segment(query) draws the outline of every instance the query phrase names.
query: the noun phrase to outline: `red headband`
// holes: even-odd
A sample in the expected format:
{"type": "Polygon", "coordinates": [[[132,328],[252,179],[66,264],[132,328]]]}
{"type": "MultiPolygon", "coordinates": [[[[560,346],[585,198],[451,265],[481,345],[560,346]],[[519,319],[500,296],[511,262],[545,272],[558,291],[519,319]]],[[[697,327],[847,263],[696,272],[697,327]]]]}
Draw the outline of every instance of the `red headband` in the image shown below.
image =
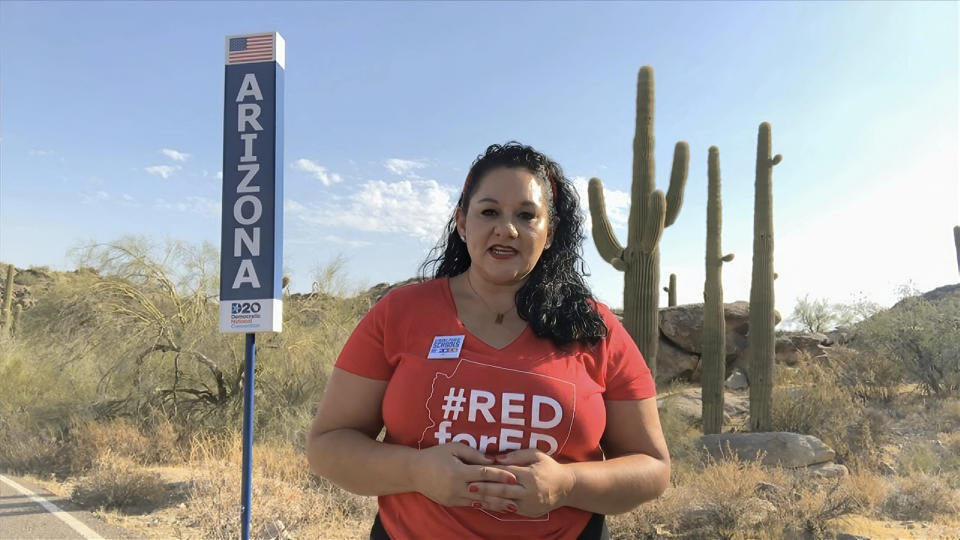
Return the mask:
{"type": "MultiPolygon", "coordinates": [[[[556,185],[552,177],[547,171],[546,175],[551,187],[553,198],[554,205],[556,204],[557,192],[556,185]]],[[[470,173],[468,172],[464,182],[463,187],[461,191],[461,201],[465,193],[470,173]]]]}

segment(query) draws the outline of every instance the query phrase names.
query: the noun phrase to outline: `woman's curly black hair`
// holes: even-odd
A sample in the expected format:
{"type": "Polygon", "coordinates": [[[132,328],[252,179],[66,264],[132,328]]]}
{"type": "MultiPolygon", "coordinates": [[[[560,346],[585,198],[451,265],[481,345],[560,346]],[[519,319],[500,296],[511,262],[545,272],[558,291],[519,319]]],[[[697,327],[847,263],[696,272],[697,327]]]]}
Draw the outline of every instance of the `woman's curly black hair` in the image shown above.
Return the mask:
{"type": "MultiPolygon", "coordinates": [[[[516,294],[515,299],[518,315],[528,322],[537,336],[552,339],[558,346],[573,342],[595,343],[607,335],[607,328],[595,307],[596,302],[583,278],[585,267],[582,254],[582,245],[585,238],[577,193],[556,162],[529,146],[512,141],[502,144],[491,145],[473,163],[469,171],[457,207],[466,215],[470,199],[485,174],[499,167],[527,169],[540,183],[546,198],[553,235],[551,247],[544,251],[525,283],[516,294]]],[[[454,212],[447,225],[444,235],[421,266],[420,273],[423,279],[456,276],[467,270],[472,262],[467,247],[457,232],[454,212]]]]}

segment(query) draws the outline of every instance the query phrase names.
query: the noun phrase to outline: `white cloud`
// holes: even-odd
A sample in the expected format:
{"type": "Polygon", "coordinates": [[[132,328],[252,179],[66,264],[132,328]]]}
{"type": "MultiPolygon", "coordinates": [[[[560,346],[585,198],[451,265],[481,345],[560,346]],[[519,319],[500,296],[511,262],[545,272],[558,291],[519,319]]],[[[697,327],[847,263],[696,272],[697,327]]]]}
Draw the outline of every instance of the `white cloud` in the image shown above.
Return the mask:
{"type": "Polygon", "coordinates": [[[335,235],[324,235],[326,236],[305,238],[300,239],[284,238],[284,245],[310,245],[335,244],[344,245],[350,247],[366,247],[374,244],[368,241],[346,239],[335,235]]]}
{"type": "Polygon", "coordinates": [[[351,228],[365,231],[408,235],[429,242],[437,240],[448,220],[453,206],[451,199],[453,190],[439,185],[435,180],[387,182],[376,180],[365,183],[345,200],[345,204],[335,205],[329,201],[308,207],[294,201],[286,201],[285,208],[290,214],[308,223],[351,228]]]}
{"type": "MultiPolygon", "coordinates": [[[[603,191],[606,214],[613,228],[617,230],[625,230],[628,224],[630,203],[630,193],[623,191],[611,189],[605,185],[603,191]]],[[[589,213],[588,181],[586,177],[579,176],[573,178],[573,184],[580,198],[581,210],[585,216],[586,228],[588,232],[592,231],[592,220],[589,213]]],[[[625,243],[625,239],[621,241],[625,243]]]]}
{"type": "Polygon", "coordinates": [[[82,202],[86,204],[103,201],[110,200],[111,197],[110,194],[104,191],[98,191],[93,194],[84,195],[82,201],[82,202]]]}
{"type": "Polygon", "coordinates": [[[169,178],[174,172],[182,168],[178,166],[156,165],[156,166],[145,167],[146,172],[152,174],[157,175],[165,179],[169,178]]]}
{"type": "Polygon", "coordinates": [[[329,172],[326,168],[306,158],[299,158],[293,164],[294,168],[308,173],[312,175],[326,186],[330,186],[331,184],[340,182],[342,179],[339,174],[329,172]]]}
{"type": "Polygon", "coordinates": [[[189,158],[190,154],[180,152],[176,150],[164,148],[161,151],[163,154],[175,161],[184,162],[189,158]]]}
{"type": "Polygon", "coordinates": [[[32,156],[46,156],[54,154],[55,153],[51,150],[32,150],[28,153],[32,156]]]}
{"type": "Polygon", "coordinates": [[[217,175],[217,179],[220,180],[224,179],[223,178],[223,174],[222,171],[218,171],[217,175]]]}
{"type": "Polygon", "coordinates": [[[408,176],[417,177],[413,172],[414,171],[424,168],[428,165],[422,161],[414,160],[407,160],[396,158],[391,158],[384,161],[384,166],[393,173],[400,176],[408,176]]]}
{"type": "Polygon", "coordinates": [[[221,212],[221,201],[198,196],[187,196],[184,201],[176,202],[168,202],[163,199],[156,199],[154,203],[155,208],[180,212],[184,212],[195,213],[207,216],[220,216],[221,212]]]}

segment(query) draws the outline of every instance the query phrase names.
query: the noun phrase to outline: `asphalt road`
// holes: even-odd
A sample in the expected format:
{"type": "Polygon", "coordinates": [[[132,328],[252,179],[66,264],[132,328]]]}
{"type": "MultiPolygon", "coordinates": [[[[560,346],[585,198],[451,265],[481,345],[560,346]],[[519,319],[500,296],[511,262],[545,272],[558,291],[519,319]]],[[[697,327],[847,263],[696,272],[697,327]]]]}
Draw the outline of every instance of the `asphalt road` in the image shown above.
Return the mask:
{"type": "Polygon", "coordinates": [[[0,540],[27,540],[48,539],[65,540],[124,539],[141,537],[105,523],[89,512],[79,509],[68,500],[57,496],[37,485],[18,477],[4,474],[0,476],[0,540]]]}

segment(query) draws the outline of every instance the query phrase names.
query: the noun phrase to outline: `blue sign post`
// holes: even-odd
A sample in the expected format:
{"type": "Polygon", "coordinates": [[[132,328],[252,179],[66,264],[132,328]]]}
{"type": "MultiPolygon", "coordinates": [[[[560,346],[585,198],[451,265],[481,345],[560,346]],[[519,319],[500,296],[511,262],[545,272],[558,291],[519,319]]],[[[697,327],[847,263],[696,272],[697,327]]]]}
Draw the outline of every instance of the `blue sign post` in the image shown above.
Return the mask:
{"type": "Polygon", "coordinates": [[[228,36],[225,45],[225,81],[219,328],[221,332],[246,332],[245,346],[243,444],[241,500],[241,533],[244,540],[249,539],[250,494],[255,338],[256,331],[279,332],[282,328],[282,236],[283,98],[285,55],[285,42],[277,32],[228,36]]]}

